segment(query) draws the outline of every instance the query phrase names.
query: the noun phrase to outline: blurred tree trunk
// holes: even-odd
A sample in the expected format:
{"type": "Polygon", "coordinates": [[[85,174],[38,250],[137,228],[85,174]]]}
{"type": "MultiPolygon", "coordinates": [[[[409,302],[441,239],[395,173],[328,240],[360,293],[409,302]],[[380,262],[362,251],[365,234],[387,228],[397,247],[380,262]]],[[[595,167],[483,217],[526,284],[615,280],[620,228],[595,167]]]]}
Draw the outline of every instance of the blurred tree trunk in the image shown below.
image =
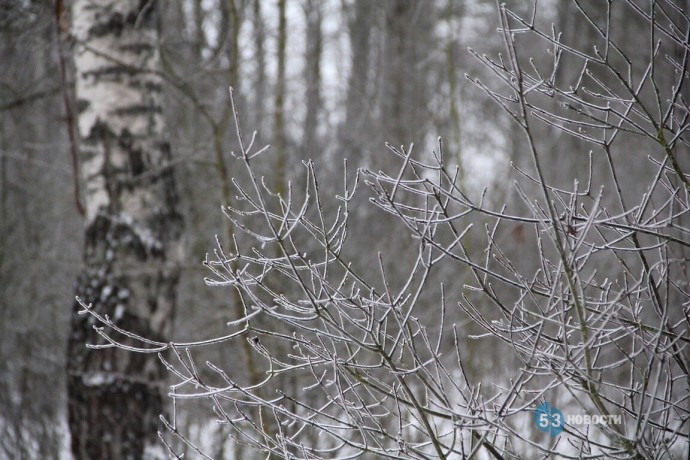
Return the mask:
{"type": "Polygon", "coordinates": [[[255,113],[252,126],[257,130],[261,132],[264,127],[266,87],[266,82],[265,41],[266,34],[261,7],[261,0],[254,0],[253,7],[253,21],[252,28],[253,32],[255,69],[253,73],[255,77],[254,86],[254,111],[255,113]]]}
{"type": "MultiPolygon", "coordinates": [[[[157,72],[159,67],[157,3],[132,0],[76,0],[73,5],[73,33],[77,41],[75,56],[77,100],[82,109],[79,115],[80,149],[80,171],[85,184],[84,201],[86,210],[84,260],[85,267],[76,282],[76,295],[100,314],[109,316],[119,327],[154,340],[165,340],[173,319],[180,252],[181,218],[175,209],[178,198],[170,163],[170,144],[166,141],[161,104],[162,80],[157,72]]],[[[85,343],[104,343],[94,330],[95,320],[91,315],[76,315],[80,305],[75,304],[68,350],[68,401],[72,451],[75,459],[109,459],[142,458],[148,447],[156,443],[158,415],[163,411],[160,390],[164,381],[162,368],[155,355],[129,353],[117,349],[87,350],[85,343]]],[[[115,338],[128,343],[124,336],[115,338]]]]}
{"type": "Polygon", "coordinates": [[[360,160],[365,148],[364,135],[366,128],[371,126],[371,112],[368,87],[371,80],[371,42],[372,30],[375,20],[374,16],[376,5],[368,0],[356,0],[353,12],[349,14],[348,33],[351,51],[351,71],[348,79],[347,94],[345,101],[345,120],[339,131],[339,146],[342,150],[344,157],[360,160]]]}
{"type": "MultiPolygon", "coordinates": [[[[240,70],[240,62],[239,39],[243,13],[236,3],[236,0],[227,0],[225,8],[221,8],[227,18],[229,33],[227,40],[227,56],[229,64],[229,79],[230,85],[239,90],[240,86],[239,72],[240,70]]],[[[236,98],[240,97],[240,94],[235,94],[236,98]]]]}
{"type": "Polygon", "coordinates": [[[193,27],[194,35],[193,45],[194,55],[199,61],[202,59],[202,51],[206,46],[206,41],[203,30],[204,12],[202,6],[202,0],[194,0],[193,3],[193,12],[192,12],[194,28],[193,27]]]}
{"type": "Polygon", "coordinates": [[[431,32],[434,28],[434,5],[430,2],[402,0],[396,0],[385,3],[385,32],[383,46],[381,77],[381,96],[380,105],[382,126],[380,130],[392,145],[408,145],[412,142],[423,145],[430,113],[427,109],[428,97],[426,75],[430,70],[427,55],[431,40],[431,32]]]}
{"type": "Polygon", "coordinates": [[[54,9],[50,3],[37,0],[16,1],[0,0],[0,146],[0,331],[0,459],[58,459],[64,436],[61,419],[64,414],[64,349],[67,329],[65,299],[73,296],[71,285],[75,276],[68,261],[72,259],[79,240],[74,234],[72,223],[76,216],[71,195],[62,126],[57,120],[64,119],[59,90],[54,9]]]}
{"type": "Polygon", "coordinates": [[[317,134],[319,115],[322,104],[321,97],[321,60],[323,45],[323,40],[321,27],[322,17],[322,8],[319,0],[307,0],[305,12],[307,26],[306,33],[306,39],[307,47],[305,59],[306,63],[305,81],[306,85],[306,113],[302,143],[302,148],[304,153],[311,156],[316,154],[320,147],[317,143],[318,138],[317,134]]]}
{"type": "Polygon", "coordinates": [[[465,175],[463,163],[462,149],[462,141],[460,109],[458,104],[460,93],[460,84],[457,74],[459,68],[458,63],[458,50],[457,42],[458,38],[455,29],[455,23],[461,21],[463,14],[464,6],[461,1],[457,6],[453,1],[449,1],[446,7],[446,22],[448,26],[448,37],[446,45],[446,61],[447,77],[449,89],[449,112],[448,116],[450,124],[449,128],[450,144],[450,150],[454,156],[456,163],[459,168],[460,185],[464,190],[466,185],[464,179],[465,175]]]}
{"type": "Polygon", "coordinates": [[[286,186],[286,156],[284,116],[285,102],[286,70],[286,53],[287,31],[286,0],[278,0],[278,17],[279,19],[277,41],[277,72],[275,85],[273,127],[274,146],[276,157],[276,193],[282,193],[286,186]]]}

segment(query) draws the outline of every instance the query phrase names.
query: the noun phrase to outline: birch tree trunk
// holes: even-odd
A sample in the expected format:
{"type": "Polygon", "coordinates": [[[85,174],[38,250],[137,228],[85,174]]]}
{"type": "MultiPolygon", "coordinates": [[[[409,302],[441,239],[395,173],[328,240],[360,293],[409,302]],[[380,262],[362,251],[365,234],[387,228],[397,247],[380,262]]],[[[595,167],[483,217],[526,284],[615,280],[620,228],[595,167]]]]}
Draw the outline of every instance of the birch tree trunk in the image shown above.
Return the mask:
{"type": "Polygon", "coordinates": [[[305,59],[306,107],[307,111],[304,123],[304,128],[302,140],[302,149],[309,155],[317,155],[320,151],[318,140],[319,114],[322,106],[321,95],[321,60],[323,49],[322,16],[322,3],[318,0],[307,0],[305,12],[307,27],[305,39],[307,44],[305,59]]]}
{"type": "MultiPolygon", "coordinates": [[[[75,0],[73,4],[73,33],[76,40],[75,59],[77,100],[79,108],[80,170],[84,184],[85,225],[84,268],[76,283],[76,295],[100,314],[107,315],[120,327],[149,338],[165,340],[173,320],[180,253],[181,218],[176,209],[178,199],[170,161],[170,146],[166,139],[161,104],[162,81],[158,73],[159,61],[156,2],[133,0],[75,0]]],[[[162,411],[163,372],[155,354],[126,353],[117,349],[89,350],[84,345],[103,342],[94,330],[95,320],[91,315],[78,315],[79,305],[75,304],[68,349],[68,400],[72,450],[75,459],[101,459],[150,458],[157,440],[158,416],[162,411]]]]}

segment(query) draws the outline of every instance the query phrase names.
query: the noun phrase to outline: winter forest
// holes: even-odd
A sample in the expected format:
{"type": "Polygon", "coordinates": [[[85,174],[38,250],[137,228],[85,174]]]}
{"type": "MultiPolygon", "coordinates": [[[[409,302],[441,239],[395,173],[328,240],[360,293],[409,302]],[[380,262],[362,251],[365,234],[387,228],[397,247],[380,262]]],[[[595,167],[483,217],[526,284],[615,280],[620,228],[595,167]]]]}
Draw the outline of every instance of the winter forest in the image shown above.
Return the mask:
{"type": "Polygon", "coordinates": [[[123,0],[0,0],[0,459],[519,459],[686,459],[690,458],[690,5],[686,0],[123,0]]]}

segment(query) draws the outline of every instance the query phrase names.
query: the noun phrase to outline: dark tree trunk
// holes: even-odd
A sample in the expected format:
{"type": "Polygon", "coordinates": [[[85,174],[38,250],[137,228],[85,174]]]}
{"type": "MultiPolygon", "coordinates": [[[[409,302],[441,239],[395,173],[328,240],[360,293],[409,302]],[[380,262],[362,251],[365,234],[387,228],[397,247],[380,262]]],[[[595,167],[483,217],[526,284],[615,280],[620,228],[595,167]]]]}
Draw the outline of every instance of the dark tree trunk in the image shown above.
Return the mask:
{"type": "Polygon", "coordinates": [[[367,129],[371,129],[372,119],[372,112],[371,101],[373,94],[367,89],[371,82],[371,39],[377,5],[367,0],[356,0],[353,6],[348,23],[348,31],[351,50],[351,71],[348,79],[347,96],[345,102],[345,120],[339,131],[339,146],[343,157],[351,159],[357,164],[361,161],[367,162],[369,156],[364,154],[367,146],[362,138],[366,138],[367,129]]]}
{"type": "Polygon", "coordinates": [[[307,48],[305,57],[306,67],[305,71],[306,93],[306,107],[307,111],[304,123],[304,129],[302,143],[302,150],[308,155],[318,155],[320,148],[318,141],[318,130],[320,109],[322,105],[321,96],[321,60],[323,45],[323,40],[321,27],[322,19],[322,7],[319,0],[307,0],[305,11],[307,24],[306,37],[307,48]]]}

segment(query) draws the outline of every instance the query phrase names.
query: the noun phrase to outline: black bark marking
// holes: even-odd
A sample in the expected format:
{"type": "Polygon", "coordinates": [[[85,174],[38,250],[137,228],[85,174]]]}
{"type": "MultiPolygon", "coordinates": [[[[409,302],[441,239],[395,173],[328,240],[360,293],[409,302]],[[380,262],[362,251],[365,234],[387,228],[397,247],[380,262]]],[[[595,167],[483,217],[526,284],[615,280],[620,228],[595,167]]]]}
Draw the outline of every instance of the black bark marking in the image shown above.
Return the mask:
{"type": "Polygon", "coordinates": [[[140,43],[135,43],[124,45],[119,47],[119,50],[130,53],[138,55],[145,54],[153,54],[155,48],[151,44],[142,42],[140,43]]]}
{"type": "Polygon", "coordinates": [[[120,147],[126,151],[128,156],[129,171],[132,177],[136,177],[146,171],[147,167],[146,163],[144,160],[144,155],[140,148],[137,147],[133,136],[128,129],[124,129],[121,134],[119,140],[120,147]]]}
{"type": "Polygon", "coordinates": [[[116,110],[113,113],[117,115],[131,116],[136,115],[147,115],[153,113],[162,113],[162,107],[157,104],[133,104],[126,107],[123,107],[116,110]]]}
{"type": "Polygon", "coordinates": [[[103,20],[93,25],[88,32],[91,37],[101,37],[109,35],[113,35],[120,36],[125,26],[125,21],[123,15],[120,13],[116,12],[111,14],[103,20]]]}

